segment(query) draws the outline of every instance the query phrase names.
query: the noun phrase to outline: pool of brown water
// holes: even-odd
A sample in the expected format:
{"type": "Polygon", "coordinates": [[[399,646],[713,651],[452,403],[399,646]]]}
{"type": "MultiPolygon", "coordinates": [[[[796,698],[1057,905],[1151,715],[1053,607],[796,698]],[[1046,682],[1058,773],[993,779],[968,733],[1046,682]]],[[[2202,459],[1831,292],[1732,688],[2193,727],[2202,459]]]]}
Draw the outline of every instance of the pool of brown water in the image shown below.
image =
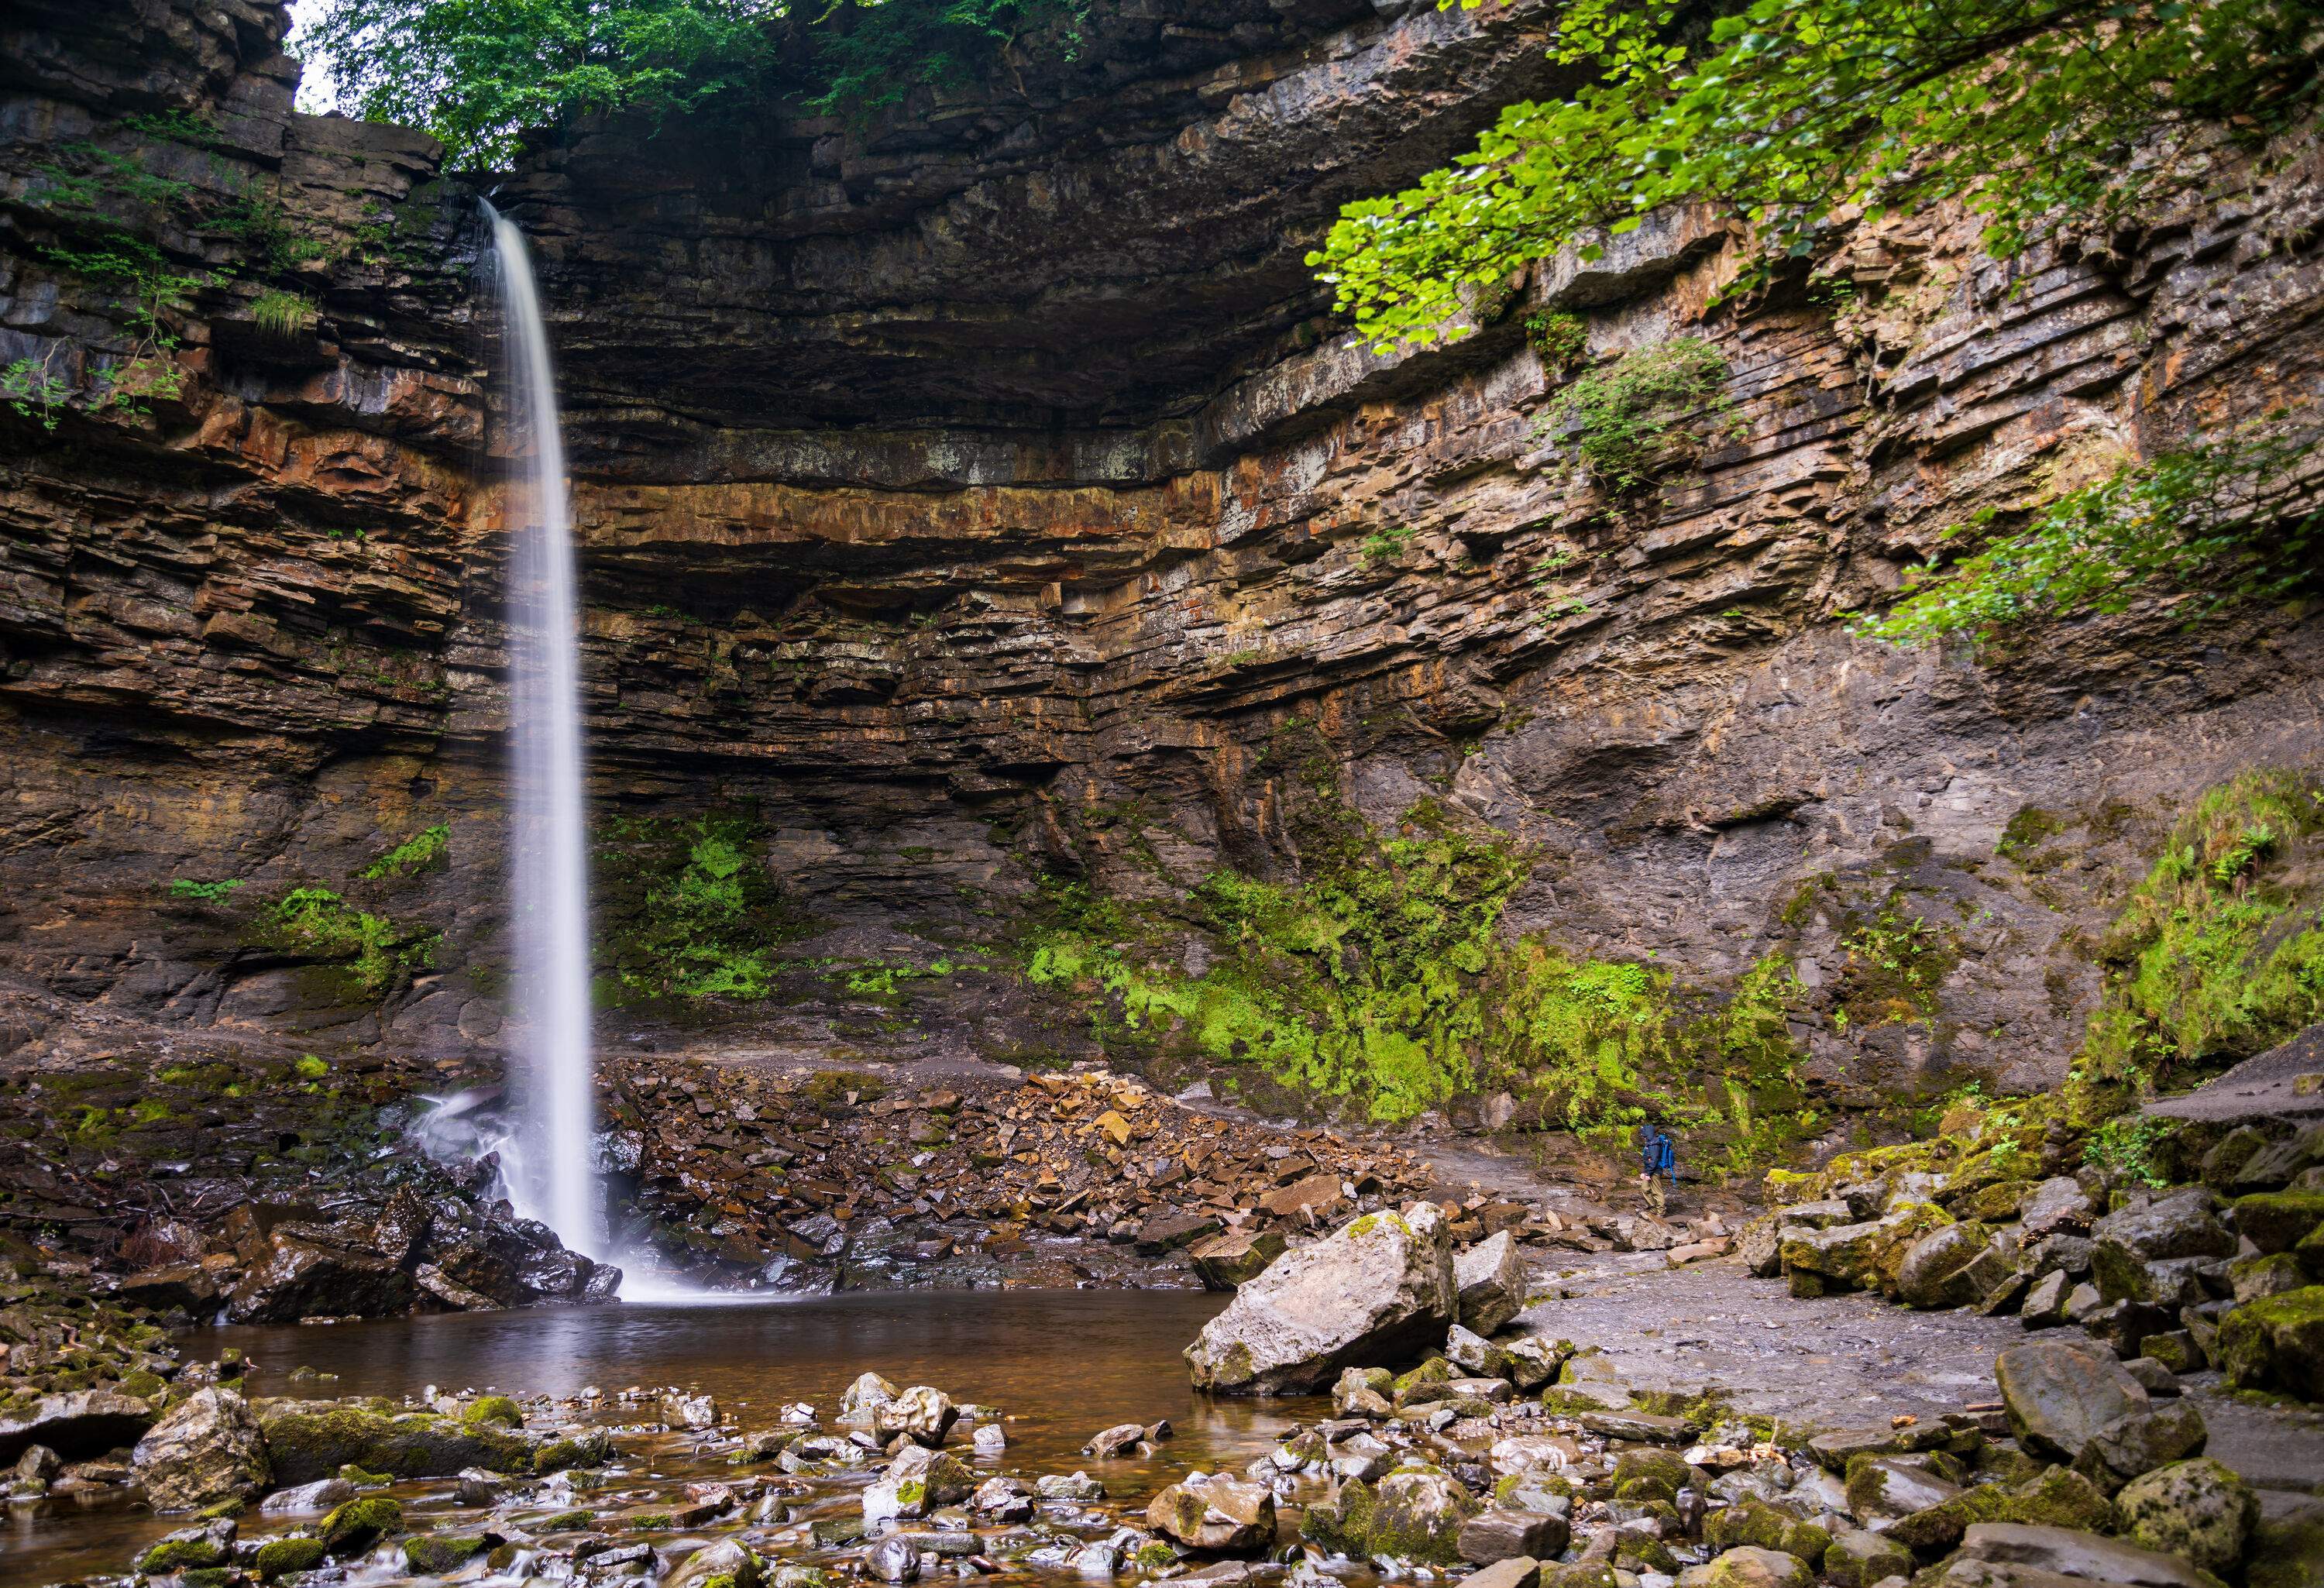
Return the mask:
{"type": "MultiPolygon", "coordinates": [[[[1278,1441],[1288,1426],[1328,1409],[1323,1400],[1231,1401],[1194,1396],[1179,1353],[1226,1299],[1208,1293],[1092,1291],[875,1292],[787,1302],[709,1306],[631,1305],[417,1317],[342,1325],[202,1330],[181,1342],[188,1360],[208,1360],[234,1345],[254,1363],[244,1384],[248,1395],[413,1397],[474,1390],[569,1398],[595,1387],[605,1399],[558,1419],[618,1427],[650,1419],[652,1403],[621,1405],[621,1390],[672,1387],[714,1396],[742,1429],[773,1426],[783,1405],[807,1400],[829,1422],[847,1385],[862,1371],[877,1371],[900,1387],[932,1384],[957,1400],[999,1407],[1010,1448],[976,1470],[1033,1475],[1085,1470],[1102,1482],[1114,1509],[1138,1505],[1187,1469],[1239,1468],[1278,1441]],[[1079,1454],[1091,1435],[1111,1425],[1167,1418],[1176,1434],[1148,1457],[1097,1461],[1079,1454]],[[291,1376],[302,1367],[337,1380],[291,1376]]],[[[122,1506],[85,1510],[53,1503],[9,1508],[0,1540],[0,1581],[28,1585],[124,1573],[148,1543],[183,1522],[122,1506]]],[[[726,1452],[688,1436],[616,1433],[625,1469],[605,1494],[579,1497],[574,1504],[647,1510],[689,1480],[729,1479],[744,1471],[727,1464],[726,1452]]],[[[393,1490],[415,1531],[479,1513],[457,1509],[448,1480],[400,1483],[393,1490]]],[[[858,1513],[865,1473],[853,1479],[816,1483],[791,1508],[799,1521],[858,1513]]],[[[817,1554],[793,1527],[751,1536],[760,1551],[812,1562],[817,1554]]],[[[244,1537],[278,1534],[296,1520],[254,1514],[244,1519],[244,1537]]],[[[968,1458],[965,1422],[946,1447],[968,1458]]],[[[659,1546],[682,1549],[684,1539],[646,1533],[659,1546]]],[[[720,1537],[724,1524],[686,1537],[720,1537]]]]}

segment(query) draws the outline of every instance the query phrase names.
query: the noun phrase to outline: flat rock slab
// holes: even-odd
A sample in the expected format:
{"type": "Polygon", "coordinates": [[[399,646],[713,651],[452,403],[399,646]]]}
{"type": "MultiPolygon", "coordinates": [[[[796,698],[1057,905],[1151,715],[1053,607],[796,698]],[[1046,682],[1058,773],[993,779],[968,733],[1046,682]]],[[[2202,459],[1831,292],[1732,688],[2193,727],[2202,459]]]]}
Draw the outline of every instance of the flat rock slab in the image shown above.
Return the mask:
{"type": "Polygon", "coordinates": [[[2192,1092],[2148,1103],[2141,1111],[2147,1114],[2179,1119],[2226,1122],[2254,1119],[2293,1119],[2324,1117],[2324,1090],[2301,1090],[2300,1077],[2324,1073],[2324,1024],[2310,1026],[2276,1048],[2238,1064],[2192,1092]]]}
{"type": "Polygon", "coordinates": [[[1635,1389],[1695,1393],[1712,1386],[1727,1389],[1739,1409],[1783,1418],[1788,1435],[1866,1425],[1904,1413],[1929,1420],[1996,1398],[1992,1369],[1998,1350],[2028,1338],[2015,1319],[1950,1312],[1914,1313],[1862,1293],[1802,1300],[1790,1297],[1780,1280],[1753,1279],[1735,1258],[1667,1269],[1657,1252],[1582,1258],[1581,1271],[1555,1282],[1565,1297],[1529,1308],[1518,1321],[1527,1330],[1601,1349],[1614,1379],[1635,1389]]]}
{"type": "Polygon", "coordinates": [[[2126,1584],[2133,1588],[2209,1588],[2204,1574],[2185,1560],[2094,1534],[2060,1528],[1999,1523],[1979,1523],[1968,1528],[1960,1553],[1972,1560],[2030,1567],[2070,1577],[2126,1584]]]}

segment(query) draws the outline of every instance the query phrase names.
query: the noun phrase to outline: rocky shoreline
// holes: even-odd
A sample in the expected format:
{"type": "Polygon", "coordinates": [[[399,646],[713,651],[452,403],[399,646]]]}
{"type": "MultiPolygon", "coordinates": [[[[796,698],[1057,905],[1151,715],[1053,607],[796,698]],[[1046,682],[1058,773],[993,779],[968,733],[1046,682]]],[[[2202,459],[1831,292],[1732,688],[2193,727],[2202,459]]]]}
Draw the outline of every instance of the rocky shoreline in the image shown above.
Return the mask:
{"type": "MultiPolygon", "coordinates": [[[[903,1583],[935,1577],[1312,1585],[1459,1577],[1479,1588],[2046,1588],[2110,1583],[2145,1588],[2298,1588],[2324,1568],[2324,1504],[2287,1505],[2204,1454],[2205,1417],[2172,1376],[2069,1333],[2032,1337],[1998,1353],[1990,1393],[1957,1412],[1774,1425],[1717,1387],[1687,1401],[1626,1384],[1600,1350],[1543,1334],[1523,1311],[1539,1282],[1507,1231],[1461,1249],[1441,1205],[1420,1202],[1351,1218],[1250,1280],[1185,1352],[1194,1381],[1218,1392],[1329,1390],[1286,1401],[1279,1439],[1237,1470],[1205,1471],[1181,1458],[1165,1419],[1093,1429],[1074,1463],[1019,1464],[1011,1411],[862,1371],[832,1407],[793,1402],[755,1417],[684,1388],[588,1390],[563,1400],[472,1390],[394,1401],[243,1398],[231,1363],[185,1369],[196,1389],[137,1442],[128,1464],[150,1501],[187,1519],[100,1582],[168,1581],[202,1588],[416,1581],[646,1583],[667,1588],[812,1588],[850,1579],[903,1583]]],[[[26,1449],[16,1466],[20,1498],[61,1482],[45,1449],[26,1449]]]]}

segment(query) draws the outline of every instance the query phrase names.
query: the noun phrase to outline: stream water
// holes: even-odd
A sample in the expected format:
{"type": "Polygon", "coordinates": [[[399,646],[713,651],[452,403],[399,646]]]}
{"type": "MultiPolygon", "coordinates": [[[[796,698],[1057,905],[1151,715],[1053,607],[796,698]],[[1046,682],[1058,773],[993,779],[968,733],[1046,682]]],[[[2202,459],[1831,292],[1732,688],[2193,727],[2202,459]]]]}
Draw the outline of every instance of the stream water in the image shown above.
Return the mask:
{"type": "MultiPolygon", "coordinates": [[[[618,1427],[651,1420],[653,1405],[621,1405],[622,1390],[673,1386],[712,1394],[747,1429],[773,1426],[781,1405],[806,1399],[829,1418],[853,1377],[869,1369],[902,1386],[930,1383],[960,1400],[999,1406],[1010,1447],[1000,1460],[975,1463],[980,1472],[1092,1473],[1113,1500],[1139,1503],[1187,1467],[1240,1467],[1276,1443],[1293,1422],[1329,1410],[1325,1400],[1220,1401],[1193,1395],[1179,1353],[1227,1298],[1209,1292],[1032,1291],[868,1293],[776,1305],[712,1306],[622,1305],[410,1317],[331,1327],[222,1328],[187,1336],[188,1357],[206,1360],[234,1345],[252,1358],[251,1395],[418,1397],[429,1386],[573,1397],[595,1386],[606,1399],[572,1419],[618,1427]],[[1169,1418],[1176,1435],[1150,1459],[1093,1460],[1078,1454],[1091,1435],[1111,1425],[1169,1418]],[[301,1367],[337,1380],[292,1379],[301,1367]]],[[[51,1502],[9,1509],[0,1540],[0,1580],[31,1584],[124,1571],[140,1549],[182,1522],[124,1506],[86,1511],[51,1502]]],[[[742,1472],[687,1436],[621,1432],[615,1443],[628,1460],[609,1497],[587,1496],[574,1502],[633,1511],[669,1505],[687,1481],[729,1481],[742,1472]]],[[[418,1528],[462,1515],[447,1479],[401,1483],[391,1490],[418,1528]]],[[[860,1515],[860,1484],[816,1485],[789,1531],[802,1535],[816,1517],[860,1515]]],[[[767,1548],[789,1559],[816,1559],[810,1540],[774,1537],[767,1548]]],[[[279,1532],[289,1519],[250,1518],[246,1528],[279,1532]]],[[[684,1535],[646,1534],[659,1546],[683,1546],[684,1535]]],[[[947,1446],[967,1454],[965,1425],[947,1446]]]]}

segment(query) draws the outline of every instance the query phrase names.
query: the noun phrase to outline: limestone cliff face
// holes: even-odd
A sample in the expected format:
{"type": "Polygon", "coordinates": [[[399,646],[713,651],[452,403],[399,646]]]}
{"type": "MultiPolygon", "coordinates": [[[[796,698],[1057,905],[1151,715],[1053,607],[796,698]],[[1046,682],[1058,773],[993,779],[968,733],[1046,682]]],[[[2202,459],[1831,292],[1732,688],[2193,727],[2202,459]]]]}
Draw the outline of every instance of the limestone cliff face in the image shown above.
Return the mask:
{"type": "MultiPolygon", "coordinates": [[[[2165,820],[2190,793],[2246,765],[2315,761],[2324,631],[2290,613],[2249,612],[2188,633],[2168,602],[2043,632],[2039,644],[1977,660],[1858,642],[1837,623],[1978,506],[2009,507],[2324,388],[2324,159],[2313,144],[2144,233],[1996,264],[1946,216],[1865,229],[1775,293],[1713,308],[1738,256],[1717,217],[1666,215],[1587,264],[1545,265],[1477,336],[1443,353],[1384,357],[1351,347],[1300,262],[1341,201],[1433,166],[1508,99],[1547,88],[1539,5],[1444,11],[1314,3],[1149,9],[1067,65],[1013,64],[985,88],[864,128],[829,121],[569,136],[492,189],[536,240],[571,407],[595,798],[605,818],[754,808],[759,861],[801,919],[991,944],[1051,872],[1136,898],[1177,894],[1219,866],[1296,876],[1303,808],[1342,799],[1379,824],[1433,795],[1539,849],[1508,921],[1597,954],[1646,954],[1714,986],[1780,943],[1812,988],[1840,973],[1841,935],[1892,895],[1943,927],[1956,958],[1926,1019],[1797,1032],[1841,1093],[1960,1063],[2025,1085],[2059,1074],[2098,983],[2087,943],[2165,820]],[[1580,313],[1599,356],[1689,333],[1721,346],[1740,420],[1645,504],[1609,501],[1534,424],[1555,386],[1519,323],[1536,306],[1580,313]],[[2029,808],[2058,827],[2036,857],[1998,840],[2029,808]]],[[[258,191],[315,243],[277,272],[219,276],[171,313],[182,383],[134,412],[0,413],[0,952],[16,978],[0,1042],[53,1042],[100,1018],[448,1051],[492,1039],[500,1021],[501,554],[472,196],[415,134],[292,113],[278,6],[143,0],[125,30],[43,0],[6,24],[0,363],[29,358],[85,389],[140,333],[66,267],[48,167],[90,142],[189,184],[146,228],[185,269],[248,256],[200,219],[258,191]],[[258,902],[305,882],[441,941],[387,989],[318,983],[312,954],[267,930],[258,902]],[[383,851],[442,823],[448,866],[363,880],[383,851]],[[284,336],[254,308],[267,280],[297,284],[313,320],[284,336]],[[122,124],[171,107],[202,118],[194,146],[122,124]],[[171,882],[242,882],[217,898],[170,894],[171,882]]]]}

